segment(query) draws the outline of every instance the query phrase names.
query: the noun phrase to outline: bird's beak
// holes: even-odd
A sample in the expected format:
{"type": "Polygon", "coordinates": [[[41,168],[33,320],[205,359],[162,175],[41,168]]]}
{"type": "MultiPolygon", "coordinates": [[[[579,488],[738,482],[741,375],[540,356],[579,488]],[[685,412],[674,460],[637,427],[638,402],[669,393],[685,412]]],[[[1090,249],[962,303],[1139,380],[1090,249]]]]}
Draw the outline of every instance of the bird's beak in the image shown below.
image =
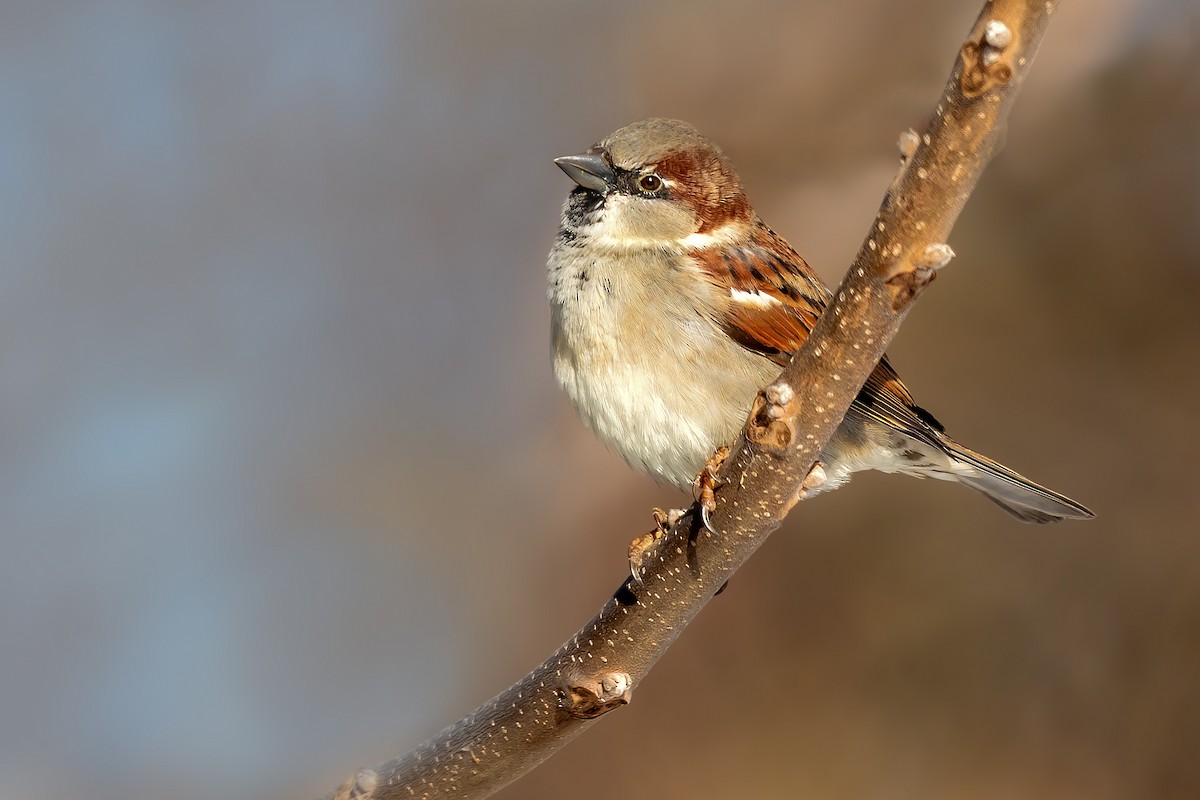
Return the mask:
{"type": "Polygon", "coordinates": [[[615,187],[616,175],[613,168],[609,163],[604,152],[589,151],[583,154],[556,158],[555,163],[574,181],[583,188],[605,195],[615,187]]]}

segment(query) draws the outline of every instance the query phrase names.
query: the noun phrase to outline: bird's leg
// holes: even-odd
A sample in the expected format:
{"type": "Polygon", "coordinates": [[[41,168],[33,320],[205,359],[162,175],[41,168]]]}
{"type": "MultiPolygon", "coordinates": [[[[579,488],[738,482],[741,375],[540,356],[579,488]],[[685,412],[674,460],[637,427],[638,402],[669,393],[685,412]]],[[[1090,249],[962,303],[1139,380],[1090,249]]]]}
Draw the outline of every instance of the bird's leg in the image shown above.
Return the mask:
{"type": "Polygon", "coordinates": [[[687,511],[679,509],[673,509],[666,511],[656,508],[652,512],[656,527],[651,531],[634,539],[630,544],[628,553],[630,572],[634,581],[641,583],[644,565],[650,553],[666,534],[687,511]]]}
{"type": "Polygon", "coordinates": [[[729,454],[730,450],[728,446],[720,446],[707,461],[704,467],[696,477],[693,484],[694,495],[700,510],[701,521],[704,528],[713,533],[718,533],[712,526],[710,516],[716,508],[715,491],[719,484],[717,473],[729,454]]]}

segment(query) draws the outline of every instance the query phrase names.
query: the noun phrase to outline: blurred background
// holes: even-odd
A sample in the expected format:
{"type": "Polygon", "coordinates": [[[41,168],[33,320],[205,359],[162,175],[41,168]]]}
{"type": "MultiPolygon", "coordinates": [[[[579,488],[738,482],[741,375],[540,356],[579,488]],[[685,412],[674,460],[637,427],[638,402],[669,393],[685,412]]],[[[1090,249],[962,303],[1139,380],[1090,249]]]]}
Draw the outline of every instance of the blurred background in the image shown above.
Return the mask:
{"type": "MultiPolygon", "coordinates": [[[[550,378],[543,266],[569,182],[551,162],[644,115],[681,116],[714,137],[734,159],[761,214],[834,283],[850,261],[896,168],[898,132],[923,125],[979,4],[940,0],[825,3],[595,2],[155,2],[0,3],[0,688],[0,798],[201,798],[315,798],[360,766],[402,753],[521,677],[594,613],[624,577],[626,542],[650,527],[650,509],[686,499],[630,471],[585,432],[550,378]]],[[[890,351],[915,394],[960,440],[1095,508],[1094,523],[1024,527],[968,490],[872,474],[800,508],[640,686],[635,700],[500,797],[1174,798],[1200,795],[1200,495],[1195,486],[1200,280],[1200,13],[1189,0],[1090,0],[1062,4],[997,157],[950,240],[959,256],[922,301],[890,351]]]]}

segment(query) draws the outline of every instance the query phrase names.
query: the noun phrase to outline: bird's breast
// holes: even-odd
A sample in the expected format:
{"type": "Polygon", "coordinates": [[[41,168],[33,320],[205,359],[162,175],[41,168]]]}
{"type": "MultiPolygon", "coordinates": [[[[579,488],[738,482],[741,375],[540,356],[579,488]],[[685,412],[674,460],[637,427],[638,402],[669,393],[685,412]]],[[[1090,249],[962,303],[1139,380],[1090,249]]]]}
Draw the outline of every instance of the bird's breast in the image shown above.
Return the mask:
{"type": "Polygon", "coordinates": [[[585,423],[608,445],[633,466],[659,476],[680,487],[686,487],[716,447],[732,440],[744,421],[756,390],[777,375],[778,367],[734,343],[706,316],[694,279],[671,254],[655,251],[627,254],[604,253],[561,238],[549,261],[549,296],[551,308],[554,374],[585,423]]]}

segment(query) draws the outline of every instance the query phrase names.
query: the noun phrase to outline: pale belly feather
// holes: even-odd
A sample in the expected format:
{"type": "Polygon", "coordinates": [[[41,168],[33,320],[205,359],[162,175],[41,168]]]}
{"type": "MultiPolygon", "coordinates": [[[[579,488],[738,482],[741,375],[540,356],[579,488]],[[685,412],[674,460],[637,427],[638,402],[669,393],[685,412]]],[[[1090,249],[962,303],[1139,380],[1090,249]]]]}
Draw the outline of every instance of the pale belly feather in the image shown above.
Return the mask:
{"type": "MultiPolygon", "coordinates": [[[[605,281],[606,272],[614,266],[592,258],[573,264],[566,252],[558,263],[558,282],[552,274],[550,300],[556,323],[553,345],[554,373],[583,420],[605,443],[636,468],[661,476],[678,487],[687,487],[717,446],[731,442],[743,424],[756,391],[776,376],[780,368],[765,359],[749,358],[743,349],[727,337],[694,306],[666,303],[664,282],[681,277],[662,269],[640,281],[605,281]]],[[[674,297],[688,296],[678,290],[674,297]]]]}

